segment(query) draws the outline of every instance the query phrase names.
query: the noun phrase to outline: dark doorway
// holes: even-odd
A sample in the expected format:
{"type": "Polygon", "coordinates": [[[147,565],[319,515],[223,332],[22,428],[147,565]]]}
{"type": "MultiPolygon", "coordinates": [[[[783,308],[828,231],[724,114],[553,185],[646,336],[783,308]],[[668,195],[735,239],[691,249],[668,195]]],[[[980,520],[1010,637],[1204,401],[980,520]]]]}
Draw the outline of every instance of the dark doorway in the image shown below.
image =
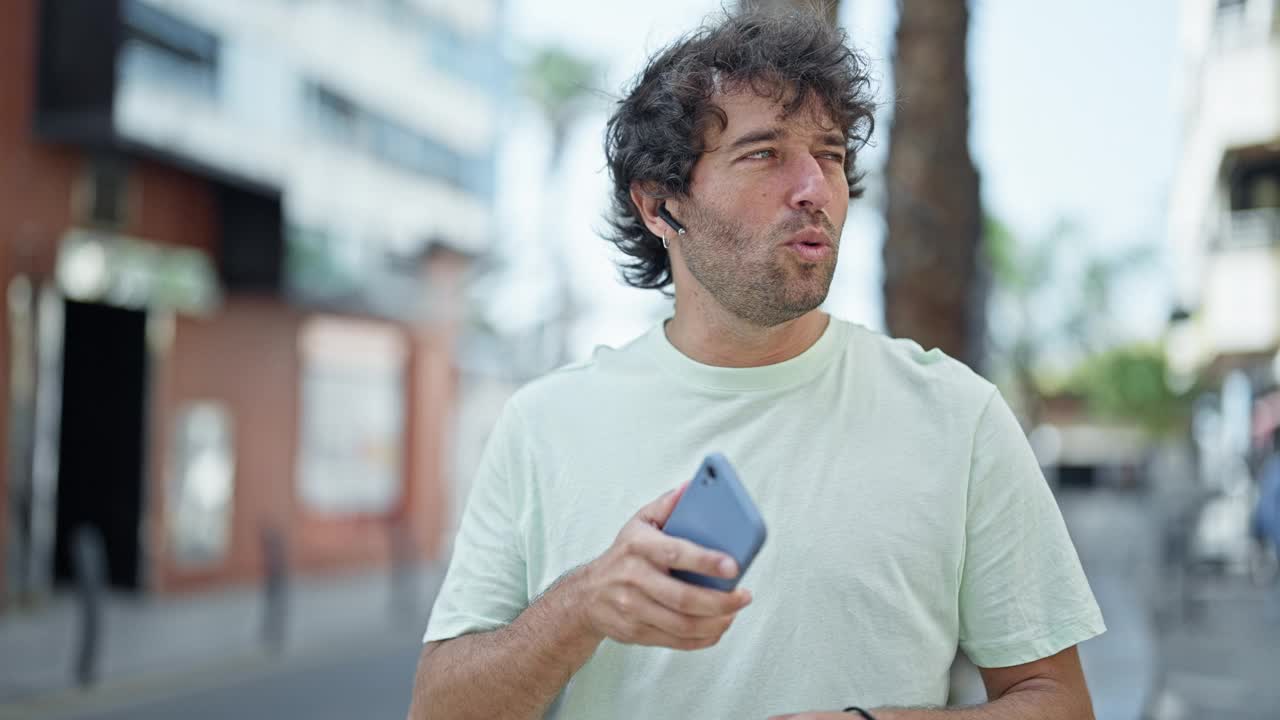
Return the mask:
{"type": "Polygon", "coordinates": [[[96,528],[103,538],[109,584],[118,588],[137,589],[141,583],[139,570],[147,361],[145,313],[102,305],[66,301],[64,319],[64,346],[55,550],[55,577],[59,582],[74,579],[71,551],[75,530],[84,524],[96,528]]]}
{"type": "Polygon", "coordinates": [[[1097,485],[1097,475],[1095,466],[1083,465],[1060,465],[1057,470],[1057,477],[1060,485],[1066,487],[1072,487],[1091,488],[1097,485]]]}

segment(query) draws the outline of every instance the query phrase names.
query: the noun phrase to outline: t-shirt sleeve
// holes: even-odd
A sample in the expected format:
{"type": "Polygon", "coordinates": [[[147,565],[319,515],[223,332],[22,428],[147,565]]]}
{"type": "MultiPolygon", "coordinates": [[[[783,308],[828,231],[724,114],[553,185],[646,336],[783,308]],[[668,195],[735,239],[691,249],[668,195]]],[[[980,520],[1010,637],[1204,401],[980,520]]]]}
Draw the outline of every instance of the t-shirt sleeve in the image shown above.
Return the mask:
{"type": "Polygon", "coordinates": [[[1045,658],[1105,631],[1102,615],[1087,581],[1059,509],[1020,426],[999,393],[994,390],[979,421],[975,434],[967,509],[965,548],[959,598],[961,648],[979,667],[1007,667],[1045,658]]]}
{"type": "Polygon", "coordinates": [[[524,464],[518,449],[524,445],[523,431],[513,401],[508,401],[487,442],[468,498],[454,543],[452,558],[429,618],[423,642],[447,639],[471,633],[493,630],[511,623],[528,605],[526,559],[520,530],[518,496],[515,485],[524,464]]]}

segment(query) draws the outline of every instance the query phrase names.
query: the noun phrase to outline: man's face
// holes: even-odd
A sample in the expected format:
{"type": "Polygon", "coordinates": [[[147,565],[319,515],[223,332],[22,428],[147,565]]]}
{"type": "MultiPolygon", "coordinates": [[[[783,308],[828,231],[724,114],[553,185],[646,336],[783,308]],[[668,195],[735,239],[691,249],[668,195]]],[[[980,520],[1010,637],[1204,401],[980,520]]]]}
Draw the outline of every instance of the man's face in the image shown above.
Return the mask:
{"type": "Polygon", "coordinates": [[[847,213],[849,190],[844,168],[845,137],[816,103],[783,119],[781,105],[748,91],[723,94],[716,99],[729,120],[723,132],[713,125],[706,142],[707,149],[693,168],[689,194],[672,211],[687,226],[689,232],[679,247],[689,272],[726,310],[758,326],[769,327],[797,318],[819,306],[827,295],[836,264],[839,239],[847,213]]]}

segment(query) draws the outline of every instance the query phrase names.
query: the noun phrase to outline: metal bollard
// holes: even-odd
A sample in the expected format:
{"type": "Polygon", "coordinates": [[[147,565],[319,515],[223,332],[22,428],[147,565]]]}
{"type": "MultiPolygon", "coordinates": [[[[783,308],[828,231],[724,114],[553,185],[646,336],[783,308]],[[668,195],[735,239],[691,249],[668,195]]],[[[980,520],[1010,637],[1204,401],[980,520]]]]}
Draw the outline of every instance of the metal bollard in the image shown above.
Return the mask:
{"type": "Polygon", "coordinates": [[[416,585],[416,575],[414,571],[415,551],[411,529],[404,519],[394,519],[387,525],[390,556],[389,561],[389,602],[390,619],[393,625],[399,626],[406,622],[412,622],[418,613],[418,602],[416,585]]]}
{"type": "Polygon", "coordinates": [[[75,680],[80,687],[90,686],[97,681],[101,642],[102,620],[102,599],[105,576],[105,555],[102,536],[97,527],[85,525],[74,530],[72,553],[81,622],[76,651],[75,680]]]}
{"type": "Polygon", "coordinates": [[[282,652],[285,646],[288,615],[288,589],[287,556],[283,534],[275,527],[266,527],[261,534],[265,571],[264,583],[262,638],[265,647],[271,652],[278,654],[282,652]]]}

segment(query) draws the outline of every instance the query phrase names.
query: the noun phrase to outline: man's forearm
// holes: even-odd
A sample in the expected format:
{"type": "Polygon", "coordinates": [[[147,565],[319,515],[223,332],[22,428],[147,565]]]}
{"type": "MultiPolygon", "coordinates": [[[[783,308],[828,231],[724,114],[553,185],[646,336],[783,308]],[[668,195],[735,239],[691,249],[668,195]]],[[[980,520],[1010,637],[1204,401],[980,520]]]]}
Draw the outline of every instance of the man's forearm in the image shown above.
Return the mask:
{"type": "Polygon", "coordinates": [[[1083,696],[1066,687],[1050,681],[1037,682],[1032,680],[1021,687],[1011,689],[1001,697],[985,704],[962,708],[936,709],[878,709],[869,711],[879,720],[1093,720],[1094,716],[1090,700],[1086,691],[1083,696]]]}
{"type": "Polygon", "coordinates": [[[449,640],[425,653],[418,669],[410,715],[411,720],[461,720],[471,718],[490,720],[522,720],[539,718],[576,671],[588,660],[604,637],[593,632],[576,606],[574,572],[560,581],[526,609],[511,625],[494,631],[463,636],[449,640]]]}

